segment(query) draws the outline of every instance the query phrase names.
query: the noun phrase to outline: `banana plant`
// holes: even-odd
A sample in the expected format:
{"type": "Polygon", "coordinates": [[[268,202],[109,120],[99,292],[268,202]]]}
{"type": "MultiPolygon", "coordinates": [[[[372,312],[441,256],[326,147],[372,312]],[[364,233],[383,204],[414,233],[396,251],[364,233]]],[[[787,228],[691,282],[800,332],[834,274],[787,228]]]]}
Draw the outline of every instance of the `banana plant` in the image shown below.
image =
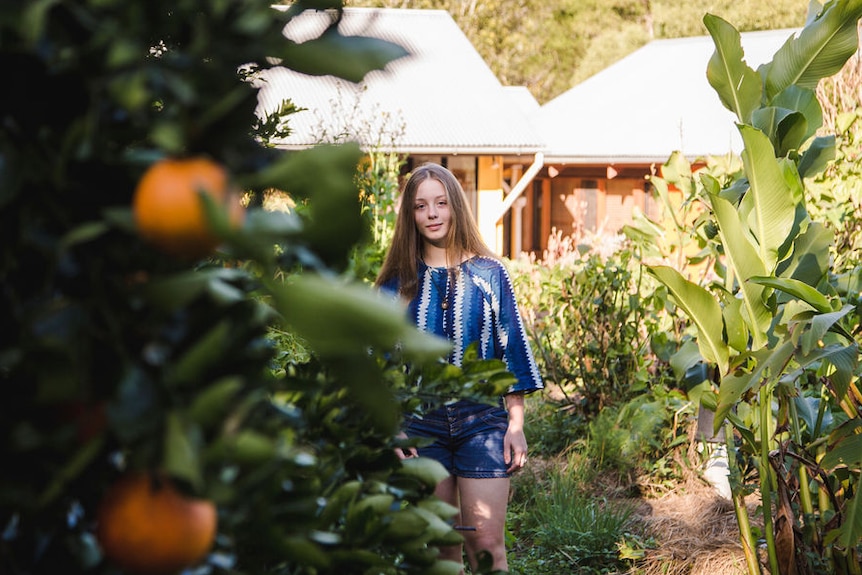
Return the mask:
{"type": "MultiPolygon", "coordinates": [[[[835,153],[834,136],[821,134],[822,111],[814,90],[821,79],[837,73],[858,48],[857,22],[862,14],[862,0],[832,0],[822,6],[813,1],[807,23],[798,34],[790,36],[769,62],[754,70],[745,61],[739,31],[718,16],[707,14],[703,19],[716,47],[705,74],[724,106],[734,114],[743,145],[741,171],[721,179],[705,171],[681,176],[678,154],[665,166],[677,181],[655,178],[659,191],[680,181],[682,189],[691,188],[704,209],[701,222],[714,263],[712,281],[695,283],[670,265],[647,265],[694,327],[700,356],[714,369],[713,394],[703,394],[702,403],[715,411],[715,431],[727,425],[731,464],[748,454],[757,473],[769,574],[824,572],[860,573],[858,548],[862,538],[862,497],[857,495],[862,465],[862,423],[858,410],[860,395],[856,385],[859,349],[852,332],[859,323],[858,293],[839,287],[828,257],[833,232],[809,217],[806,207],[806,181],[825,168],[835,153]],[[792,506],[798,493],[801,509],[792,506]],[[811,492],[818,494],[816,510],[811,492]]],[[[755,541],[744,504],[745,489],[738,468],[732,471],[732,488],[750,575],[760,574],[755,541]]],[[[858,272],[848,281],[858,287],[858,272]]]]}

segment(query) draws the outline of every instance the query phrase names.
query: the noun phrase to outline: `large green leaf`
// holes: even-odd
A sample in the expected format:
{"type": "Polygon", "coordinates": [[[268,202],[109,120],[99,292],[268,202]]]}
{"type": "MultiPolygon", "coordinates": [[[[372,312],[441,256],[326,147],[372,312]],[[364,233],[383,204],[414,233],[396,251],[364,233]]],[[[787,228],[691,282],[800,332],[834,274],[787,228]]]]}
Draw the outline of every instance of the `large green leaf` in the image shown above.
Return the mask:
{"type": "Polygon", "coordinates": [[[648,271],[666,286],[677,304],[697,327],[698,331],[697,343],[701,353],[705,360],[718,366],[720,373],[726,373],[729,359],[729,349],[723,339],[723,321],[721,309],[715,297],[705,289],[687,280],[673,268],[666,266],[647,266],[648,271]]]}
{"type": "Polygon", "coordinates": [[[326,264],[334,267],[343,266],[352,247],[360,241],[365,230],[359,202],[359,194],[354,178],[362,153],[357,143],[340,145],[323,145],[283,155],[279,160],[241,183],[251,188],[263,190],[273,188],[289,193],[295,200],[309,199],[308,206],[304,213],[307,217],[297,239],[305,241],[326,264]]]}
{"type": "Polygon", "coordinates": [[[835,157],[835,135],[817,137],[805,151],[799,163],[798,169],[801,178],[806,178],[812,177],[822,172],[835,157]]]}
{"type": "Polygon", "coordinates": [[[784,371],[796,348],[791,341],[786,341],[774,349],[763,348],[752,354],[755,364],[753,371],[729,374],[721,379],[719,390],[719,399],[716,411],[716,421],[722,421],[736,404],[744,393],[756,385],[766,385],[772,382],[776,382],[784,371]]]}
{"type": "Polygon", "coordinates": [[[723,309],[726,337],[728,345],[732,348],[740,352],[744,352],[748,349],[749,339],[749,330],[746,322],[740,320],[742,313],[743,300],[735,297],[729,297],[723,309]]]}
{"type": "Polygon", "coordinates": [[[671,202],[667,182],[661,178],[651,178],[650,180],[657,195],[661,201],[666,211],[672,219],[676,228],[682,228],[681,224],[677,214],[677,210],[671,202]]]}
{"type": "Polygon", "coordinates": [[[816,310],[822,313],[828,313],[833,311],[831,302],[827,296],[821,293],[811,286],[801,281],[790,278],[779,278],[771,277],[753,276],[749,278],[750,282],[780,290],[802,300],[816,310]]]}
{"type": "Polygon", "coordinates": [[[852,469],[859,469],[862,465],[862,434],[860,434],[860,420],[853,420],[847,422],[830,434],[830,448],[821,461],[821,466],[825,469],[832,469],[840,465],[846,466],[852,469]]]}
{"type": "MultiPolygon", "coordinates": [[[[845,466],[852,470],[858,471],[862,465],[862,436],[859,432],[862,425],[858,417],[843,424],[829,435],[830,447],[821,461],[821,466],[825,469],[830,470],[840,466],[845,466]]],[[[829,538],[837,536],[841,545],[851,548],[862,539],[862,500],[857,489],[853,497],[845,500],[844,513],[844,521],[838,530],[831,532],[829,538]]]]}
{"type": "Polygon", "coordinates": [[[765,69],[765,83],[768,100],[789,86],[796,85],[814,90],[819,81],[838,72],[844,64],[858,49],[857,22],[862,14],[862,0],[833,0],[825,5],[823,11],[803,28],[798,37],[790,37],[776,53],[772,61],[765,69]]]}
{"type": "Polygon", "coordinates": [[[839,542],[844,549],[853,548],[862,538],[862,498],[858,489],[852,498],[847,499],[844,510],[845,516],[845,520],[840,529],[839,542]]]}
{"type": "Polygon", "coordinates": [[[818,285],[828,272],[829,266],[829,247],[834,239],[834,232],[822,224],[813,221],[804,232],[796,237],[794,241],[794,247],[791,257],[785,260],[778,266],[776,275],[783,277],[790,277],[812,286],[818,285]]]}
{"type": "Polygon", "coordinates": [[[404,309],[397,301],[386,297],[364,284],[345,283],[310,274],[304,274],[293,279],[288,285],[272,287],[276,307],[286,322],[308,341],[314,351],[324,357],[337,358],[354,358],[366,356],[369,346],[382,351],[391,351],[398,345],[407,356],[428,359],[445,356],[451,347],[445,340],[420,331],[407,321],[404,309]]]}
{"type": "Polygon", "coordinates": [[[743,125],[738,127],[744,143],[742,157],[750,188],[743,198],[739,209],[747,216],[747,225],[757,241],[759,257],[768,272],[772,274],[778,261],[779,250],[788,238],[796,219],[796,204],[784,176],[783,169],[775,157],[773,147],[767,136],[753,127],[743,125]]]}
{"type": "Polygon", "coordinates": [[[762,93],[761,76],[743,61],[744,56],[739,33],[734,27],[719,17],[708,14],[704,18],[704,23],[713,39],[715,46],[715,51],[707,66],[707,79],[718,95],[723,105],[735,114],[741,123],[749,123],[752,112],[759,106],[762,93]]]}
{"type": "Polygon", "coordinates": [[[390,61],[409,55],[402,46],[376,38],[341,35],[336,28],[332,27],[318,37],[301,43],[286,42],[284,47],[278,55],[284,60],[284,65],[296,71],[310,75],[332,75],[356,83],[361,82],[368,72],[384,68],[390,61]]]}
{"type": "Polygon", "coordinates": [[[803,349],[813,349],[821,341],[828,331],[834,331],[844,336],[847,341],[854,341],[853,336],[845,331],[838,322],[849,313],[855,310],[855,306],[851,304],[845,304],[841,309],[828,313],[817,314],[812,318],[810,328],[803,336],[803,349]]]}
{"type": "Polygon", "coordinates": [[[793,85],[788,87],[777,95],[770,103],[771,106],[796,111],[802,113],[807,122],[807,132],[803,135],[803,140],[813,136],[822,125],[823,121],[822,109],[816,95],[815,91],[810,89],[803,88],[793,85]]]}
{"type": "Polygon", "coordinates": [[[807,121],[803,114],[789,109],[770,106],[755,110],[752,116],[752,124],[768,136],[774,147],[776,156],[781,157],[785,156],[788,151],[798,149],[804,141],[808,126],[807,121]]]}
{"type": "MultiPolygon", "coordinates": [[[[748,282],[748,278],[766,275],[766,267],[753,244],[748,239],[748,235],[740,220],[740,215],[728,201],[713,194],[711,202],[718,225],[719,235],[725,251],[727,267],[732,270],[739,283],[739,291],[742,297],[742,313],[738,320],[746,323],[752,340],[751,344],[753,349],[759,349],[767,342],[766,334],[772,319],[772,313],[763,300],[763,286],[748,282]]],[[[729,327],[728,332],[736,332],[739,328],[729,327]]]]}
{"type": "Polygon", "coordinates": [[[798,363],[804,367],[808,367],[817,362],[824,362],[832,366],[835,370],[829,376],[836,395],[839,399],[843,399],[847,392],[858,365],[858,347],[854,342],[849,345],[833,344],[822,347],[817,347],[805,355],[797,357],[798,363]]]}
{"type": "Polygon", "coordinates": [[[691,164],[684,154],[678,151],[674,151],[665,163],[661,167],[661,176],[668,182],[672,183],[681,193],[684,201],[692,197],[695,193],[696,189],[693,181],[691,164]]]}

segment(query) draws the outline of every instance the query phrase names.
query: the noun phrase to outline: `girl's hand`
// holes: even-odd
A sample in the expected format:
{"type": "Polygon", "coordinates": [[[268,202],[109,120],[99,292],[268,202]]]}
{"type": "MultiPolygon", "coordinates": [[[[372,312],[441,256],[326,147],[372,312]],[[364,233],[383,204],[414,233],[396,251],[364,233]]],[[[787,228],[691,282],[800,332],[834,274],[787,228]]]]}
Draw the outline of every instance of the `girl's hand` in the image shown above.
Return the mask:
{"type": "Polygon", "coordinates": [[[506,473],[512,473],[521,469],[526,465],[527,457],[527,442],[523,430],[513,430],[511,425],[504,438],[504,460],[509,466],[506,473]]]}
{"type": "Polygon", "coordinates": [[[527,443],[524,431],[524,395],[519,393],[513,393],[505,396],[506,406],[509,418],[509,424],[504,439],[504,461],[508,466],[507,473],[511,473],[525,467],[527,459],[527,443]]]}
{"type": "MultiPolygon", "coordinates": [[[[416,447],[411,446],[406,448],[396,447],[394,450],[398,458],[402,460],[419,456],[416,447]]],[[[396,438],[401,439],[409,439],[405,432],[401,432],[397,434],[396,438]]]]}

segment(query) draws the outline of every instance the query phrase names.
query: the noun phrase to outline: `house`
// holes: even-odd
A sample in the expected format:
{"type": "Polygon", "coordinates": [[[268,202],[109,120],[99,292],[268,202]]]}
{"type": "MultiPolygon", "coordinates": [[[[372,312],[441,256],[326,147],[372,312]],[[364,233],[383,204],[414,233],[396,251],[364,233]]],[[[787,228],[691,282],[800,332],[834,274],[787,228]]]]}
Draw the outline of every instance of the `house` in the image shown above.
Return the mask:
{"type": "MultiPolygon", "coordinates": [[[[542,250],[552,226],[569,234],[577,227],[594,232],[615,233],[630,220],[635,207],[648,214],[654,213],[649,186],[645,178],[667,160],[674,151],[680,152],[693,162],[711,155],[739,154],[742,145],[733,114],[723,106],[706,77],[707,66],[715,48],[711,36],[654,40],[549,102],[530,115],[532,123],[544,140],[544,166],[532,183],[533,205],[550,213],[530,216],[541,228],[527,231],[520,243],[532,250],[542,250]]],[[[745,62],[754,69],[770,60],[784,42],[799,30],[792,29],[741,33],[745,62]]]]}
{"type": "MultiPolygon", "coordinates": [[[[377,37],[402,45],[410,55],[389,63],[384,70],[369,73],[358,86],[330,76],[312,77],[284,68],[267,69],[260,77],[259,112],[272,114],[286,98],[306,110],[290,116],[291,135],[274,143],[287,151],[348,138],[357,140],[367,149],[394,150],[407,157],[406,172],[425,160],[445,164],[458,177],[468,195],[484,238],[500,255],[515,256],[524,251],[542,253],[554,228],[566,234],[580,230],[613,233],[629,221],[634,209],[652,213],[647,176],[677,150],[691,159],[737,152],[742,148],[732,114],[724,108],[706,80],[706,67],[714,49],[710,36],[653,41],[541,107],[525,87],[503,87],[449,14],[443,10],[348,8],[338,25],[342,33],[377,37]]],[[[743,33],[742,43],[747,63],[754,68],[770,59],[795,30],[743,33]]],[[[306,11],[288,24],[284,35],[297,43],[317,35],[331,22],[329,13],[306,11]]]]}
{"type": "MultiPolygon", "coordinates": [[[[527,90],[504,88],[448,13],[442,10],[346,8],[338,28],[342,33],[376,37],[402,45],[411,55],[389,63],[384,70],[369,73],[358,86],[330,76],[312,77],[284,68],[269,69],[260,76],[259,113],[273,113],[286,98],[305,111],[289,116],[290,136],[274,142],[280,149],[300,149],[324,142],[338,141],[346,136],[359,142],[367,149],[393,149],[407,156],[406,171],[426,160],[445,164],[460,180],[470,200],[484,238],[500,251],[504,230],[498,224],[504,210],[505,187],[504,167],[517,176],[536,163],[544,144],[523,110],[537,110],[538,105],[527,90]]],[[[287,24],[285,35],[298,43],[316,35],[330,22],[328,13],[307,11],[287,24]]]]}

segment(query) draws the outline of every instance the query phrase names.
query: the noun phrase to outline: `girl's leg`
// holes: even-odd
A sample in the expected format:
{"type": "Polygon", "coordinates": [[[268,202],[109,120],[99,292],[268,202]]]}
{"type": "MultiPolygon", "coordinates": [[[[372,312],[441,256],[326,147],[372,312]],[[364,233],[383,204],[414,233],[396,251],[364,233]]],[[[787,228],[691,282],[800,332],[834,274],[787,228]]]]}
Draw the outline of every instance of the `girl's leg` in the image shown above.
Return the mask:
{"type": "Polygon", "coordinates": [[[493,569],[508,571],[508,565],[505,544],[505,529],[510,480],[506,478],[487,478],[475,479],[459,477],[457,483],[461,502],[461,519],[464,526],[475,527],[475,531],[463,531],[467,556],[471,566],[476,570],[478,555],[483,551],[490,553],[493,559],[493,569]]]}
{"type": "MultiPolygon", "coordinates": [[[[438,484],[435,490],[435,495],[442,500],[459,509],[458,478],[450,475],[438,484]]],[[[440,558],[461,563],[463,562],[463,545],[444,546],[440,546],[440,558]]],[[[461,515],[459,514],[452,519],[455,525],[461,524],[461,515]]]]}

